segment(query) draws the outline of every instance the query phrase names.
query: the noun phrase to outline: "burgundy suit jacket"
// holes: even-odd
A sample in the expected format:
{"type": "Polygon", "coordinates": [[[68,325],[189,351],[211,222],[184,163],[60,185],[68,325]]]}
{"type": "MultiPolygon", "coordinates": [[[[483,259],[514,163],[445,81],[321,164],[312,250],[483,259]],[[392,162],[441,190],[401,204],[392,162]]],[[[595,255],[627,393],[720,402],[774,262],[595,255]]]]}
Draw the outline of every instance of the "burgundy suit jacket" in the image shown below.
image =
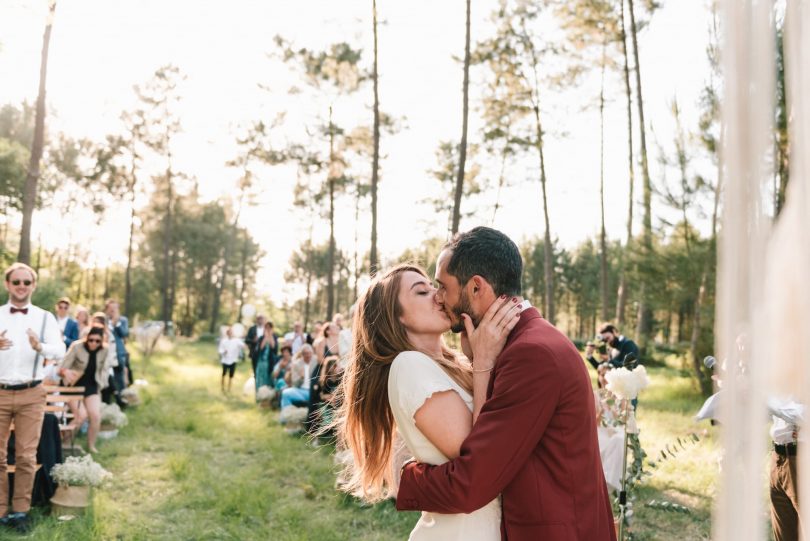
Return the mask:
{"type": "Polygon", "coordinates": [[[501,529],[503,541],[616,541],[613,517],[601,462],[596,429],[595,407],[591,383],[585,366],[575,346],[533,307],[523,312],[497,360],[490,379],[486,402],[471,432],[462,445],[459,457],[439,466],[411,463],[403,471],[396,504],[398,510],[420,510],[439,513],[470,513],[502,494],[503,508],[501,529]]]}

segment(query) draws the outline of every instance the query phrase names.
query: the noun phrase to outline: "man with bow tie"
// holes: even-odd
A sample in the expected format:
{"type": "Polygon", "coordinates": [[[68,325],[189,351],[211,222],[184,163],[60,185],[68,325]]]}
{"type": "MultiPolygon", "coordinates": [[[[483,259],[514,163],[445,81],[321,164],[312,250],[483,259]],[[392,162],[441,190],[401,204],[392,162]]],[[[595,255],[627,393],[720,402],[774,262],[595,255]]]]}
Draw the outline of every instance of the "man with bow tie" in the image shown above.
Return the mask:
{"type": "Polygon", "coordinates": [[[37,276],[33,268],[21,263],[15,263],[5,271],[5,286],[8,292],[8,303],[0,307],[0,525],[10,527],[22,533],[29,531],[31,527],[29,513],[36,469],[36,455],[44,416],[46,392],[42,385],[44,359],[61,360],[65,353],[65,345],[57,322],[53,314],[31,304],[31,297],[36,288],[37,276]],[[14,422],[16,461],[15,484],[12,505],[12,512],[8,514],[9,486],[7,471],[7,449],[11,423],[14,422]]]}

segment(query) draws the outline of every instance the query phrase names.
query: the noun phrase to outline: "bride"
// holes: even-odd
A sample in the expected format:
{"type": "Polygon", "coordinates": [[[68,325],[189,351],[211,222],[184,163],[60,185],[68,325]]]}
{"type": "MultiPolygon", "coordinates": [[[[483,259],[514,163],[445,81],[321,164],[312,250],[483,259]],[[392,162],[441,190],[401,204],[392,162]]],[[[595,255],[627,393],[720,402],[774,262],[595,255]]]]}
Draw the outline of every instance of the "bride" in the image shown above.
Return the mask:
{"type": "MultiPolygon", "coordinates": [[[[399,477],[395,439],[397,432],[407,447],[406,453],[420,462],[437,465],[459,456],[461,445],[469,433],[484,403],[491,369],[510,332],[519,319],[519,307],[512,302],[494,303],[478,325],[473,352],[466,336],[462,335],[462,345],[468,357],[474,359],[474,367],[444,344],[442,335],[450,329],[452,321],[435,299],[436,290],[423,270],[415,266],[400,265],[374,281],[358,301],[353,333],[353,347],[342,385],[342,404],[336,420],[339,448],[348,449],[353,457],[340,477],[342,488],[369,502],[375,502],[394,495],[399,477]]],[[[501,506],[497,498],[473,513],[450,515],[423,512],[410,536],[410,540],[500,540],[501,506]]]]}

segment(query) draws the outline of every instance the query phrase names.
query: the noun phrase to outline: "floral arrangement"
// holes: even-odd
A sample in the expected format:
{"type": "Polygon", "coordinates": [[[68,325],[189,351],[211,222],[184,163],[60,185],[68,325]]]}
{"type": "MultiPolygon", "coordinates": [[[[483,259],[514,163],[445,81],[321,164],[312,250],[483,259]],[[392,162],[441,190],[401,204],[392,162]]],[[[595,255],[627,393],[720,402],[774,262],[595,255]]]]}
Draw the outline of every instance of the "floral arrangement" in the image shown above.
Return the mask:
{"type": "Polygon", "coordinates": [[[126,401],[129,406],[136,406],[140,405],[141,401],[137,388],[133,387],[129,387],[121,391],[121,398],[126,401]]]}
{"type": "Polygon", "coordinates": [[[107,471],[99,464],[94,461],[91,455],[86,455],[82,457],[68,457],[65,463],[55,465],[50,472],[52,477],[60,486],[88,486],[95,487],[99,486],[112,477],[111,473],[107,471]]]}
{"type": "Polygon", "coordinates": [[[288,406],[280,412],[279,422],[283,425],[294,425],[301,424],[307,419],[308,413],[308,408],[304,407],[288,406]]]}
{"type": "Polygon", "coordinates": [[[649,385],[649,379],[644,365],[639,365],[633,371],[623,367],[610,370],[604,375],[607,382],[607,389],[620,400],[632,400],[636,398],[641,390],[646,389],[649,385]]]}
{"type": "Polygon", "coordinates": [[[128,422],[128,418],[121,410],[117,404],[101,404],[101,423],[104,425],[109,425],[118,428],[126,426],[128,422]]]}
{"type": "Polygon", "coordinates": [[[276,390],[266,385],[262,385],[256,392],[256,401],[259,402],[269,401],[276,397],[276,390]]]}

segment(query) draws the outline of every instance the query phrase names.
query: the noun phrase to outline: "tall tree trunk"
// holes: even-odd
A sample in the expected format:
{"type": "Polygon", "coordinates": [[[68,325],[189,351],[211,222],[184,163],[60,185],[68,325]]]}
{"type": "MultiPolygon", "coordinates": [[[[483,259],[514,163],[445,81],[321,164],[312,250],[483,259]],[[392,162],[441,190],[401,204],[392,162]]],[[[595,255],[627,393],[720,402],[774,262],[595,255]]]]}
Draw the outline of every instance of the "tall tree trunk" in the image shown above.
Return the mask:
{"type": "Polygon", "coordinates": [[[540,114],[540,93],[539,76],[537,70],[539,61],[528,33],[524,29],[524,33],[531,56],[534,86],[533,107],[535,119],[536,141],[536,147],[538,151],[540,171],[540,177],[542,192],[542,198],[545,229],[544,238],[544,263],[545,311],[543,315],[550,323],[554,324],[555,320],[553,262],[554,257],[551,239],[546,185],[547,181],[544,154],[543,132],[540,114]]]}
{"type": "Polygon", "coordinates": [[[249,238],[247,234],[245,234],[242,248],[241,271],[240,273],[241,283],[238,300],[239,305],[238,312],[238,316],[237,320],[241,323],[243,317],[242,313],[247,286],[247,255],[249,244],[249,238]]]}
{"type": "Polygon", "coordinates": [[[465,175],[465,165],[467,149],[469,83],[470,51],[470,38],[471,0],[467,0],[466,5],[466,30],[463,85],[463,107],[462,130],[461,142],[459,148],[459,164],[457,174],[455,190],[451,230],[451,235],[455,235],[458,231],[460,220],[460,208],[463,191],[463,187],[465,175]]]}
{"type": "MultiPolygon", "coordinates": [[[[223,262],[220,276],[217,285],[214,297],[210,324],[208,329],[211,334],[215,333],[218,325],[221,306],[221,298],[224,292],[232,246],[236,241],[237,232],[242,208],[247,188],[244,184],[240,190],[236,213],[230,228],[227,240],[224,247],[223,262]]],[[[246,164],[244,174],[249,175],[246,164]]]]}
{"type": "Polygon", "coordinates": [[[496,199],[491,220],[491,225],[494,226],[498,210],[500,209],[500,201],[502,189],[506,180],[505,171],[506,173],[506,167],[510,146],[509,140],[511,131],[511,122],[506,126],[506,130],[504,136],[504,144],[502,152],[496,199]]]}
{"type": "Polygon", "coordinates": [[[308,329],[309,317],[310,319],[311,297],[311,288],[313,273],[311,267],[307,273],[306,288],[306,292],[304,312],[304,329],[308,329]]]}
{"type": "Polygon", "coordinates": [[[711,235],[709,241],[709,249],[704,260],[700,283],[694,309],[692,333],[690,339],[690,354],[692,367],[701,389],[703,396],[711,395],[713,388],[712,380],[705,370],[698,353],[700,335],[702,331],[702,309],[707,295],[712,267],[716,262],[715,258],[716,252],[717,226],[721,188],[721,176],[720,169],[718,166],[718,178],[715,188],[711,235]]]}
{"type": "Polygon", "coordinates": [[[131,319],[132,315],[132,287],[131,278],[133,257],[134,234],[136,213],[135,212],[135,188],[136,184],[135,169],[135,159],[133,158],[131,173],[130,190],[130,221],[127,263],[125,271],[125,285],[124,308],[123,312],[125,316],[131,319]]]}
{"type": "Polygon", "coordinates": [[[609,317],[608,313],[609,309],[607,250],[605,218],[604,183],[604,79],[606,59],[606,43],[603,43],[603,50],[601,72],[600,103],[599,107],[600,115],[600,204],[601,220],[600,243],[600,277],[601,301],[601,319],[606,322],[609,317]]]}
{"type": "Polygon", "coordinates": [[[171,165],[166,170],[167,188],[167,203],[166,214],[164,218],[163,252],[161,289],[162,295],[162,320],[167,323],[171,321],[172,315],[171,296],[170,292],[171,282],[170,270],[171,262],[171,257],[173,210],[172,211],[174,195],[173,191],[171,165]]]}
{"type": "MultiPolygon", "coordinates": [[[[377,247],[377,202],[379,158],[380,132],[380,123],[378,81],[377,11],[376,4],[376,0],[372,0],[373,20],[374,57],[373,66],[373,89],[374,95],[373,118],[373,151],[371,185],[371,213],[372,217],[371,232],[370,265],[370,277],[375,276],[379,265],[377,247]]],[[[355,287],[354,296],[357,296],[357,285],[355,280],[355,287]]]]}
{"type": "Polygon", "coordinates": [[[35,128],[28,170],[23,193],[23,212],[18,261],[30,264],[31,252],[31,241],[32,219],[38,193],[38,183],[40,175],[40,163],[43,152],[44,142],[44,127],[46,111],[46,81],[49,45],[56,5],[56,0],[50,0],[49,11],[43,36],[43,43],[41,55],[39,87],[36,108],[35,128]]]}
{"type": "MultiPolygon", "coordinates": [[[[354,250],[354,265],[353,288],[352,293],[353,303],[358,299],[358,285],[360,273],[360,264],[358,260],[359,256],[359,241],[358,237],[360,201],[360,191],[358,190],[356,194],[355,203],[355,227],[354,250]]],[[[371,275],[373,278],[374,274],[372,271],[371,275]]]]}
{"type": "Polygon", "coordinates": [[[110,297],[110,286],[109,269],[110,271],[109,265],[109,261],[106,267],[105,265],[104,276],[104,286],[102,296],[103,299],[106,299],[110,297]]]}
{"type": "Polygon", "coordinates": [[[327,312],[326,316],[327,320],[331,320],[333,313],[335,301],[334,268],[336,247],[334,234],[335,214],[334,202],[335,192],[335,181],[334,166],[335,162],[334,147],[334,128],[332,120],[332,108],[330,105],[329,112],[329,166],[328,173],[329,207],[329,217],[330,231],[328,257],[327,284],[327,312]]]}
{"type": "Polygon", "coordinates": [[[619,284],[617,295],[616,317],[617,325],[621,328],[625,321],[627,299],[628,295],[627,272],[627,264],[630,254],[632,242],[632,236],[634,201],[634,187],[635,183],[634,170],[634,156],[632,110],[632,94],[629,71],[629,58],[625,25],[624,0],[620,0],[621,8],[621,34],[624,64],[624,73],[625,91],[627,103],[628,149],[629,195],[627,229],[627,239],[621,258],[619,284]]]}
{"type": "MultiPolygon", "coordinates": [[[[628,0],[634,56],[637,97],[637,102],[640,130],[641,161],[643,180],[643,203],[644,207],[643,224],[643,257],[646,262],[652,257],[652,231],[651,198],[652,189],[649,171],[646,144],[646,129],[644,117],[643,102],[637,34],[637,28],[634,11],[634,0],[628,0]]],[[[637,336],[640,348],[644,351],[651,337],[652,325],[652,308],[647,297],[650,293],[647,282],[647,273],[643,271],[642,275],[638,319],[637,336]]]]}
{"type": "Polygon", "coordinates": [[[546,178],[544,158],[544,149],[542,137],[542,127],[540,121],[539,110],[539,106],[535,105],[535,114],[537,137],[537,146],[539,155],[543,204],[543,210],[545,227],[544,240],[544,261],[545,295],[545,312],[544,316],[549,322],[553,324],[555,319],[553,268],[553,261],[554,257],[550,231],[550,224],[548,210],[546,186],[546,178]]]}

